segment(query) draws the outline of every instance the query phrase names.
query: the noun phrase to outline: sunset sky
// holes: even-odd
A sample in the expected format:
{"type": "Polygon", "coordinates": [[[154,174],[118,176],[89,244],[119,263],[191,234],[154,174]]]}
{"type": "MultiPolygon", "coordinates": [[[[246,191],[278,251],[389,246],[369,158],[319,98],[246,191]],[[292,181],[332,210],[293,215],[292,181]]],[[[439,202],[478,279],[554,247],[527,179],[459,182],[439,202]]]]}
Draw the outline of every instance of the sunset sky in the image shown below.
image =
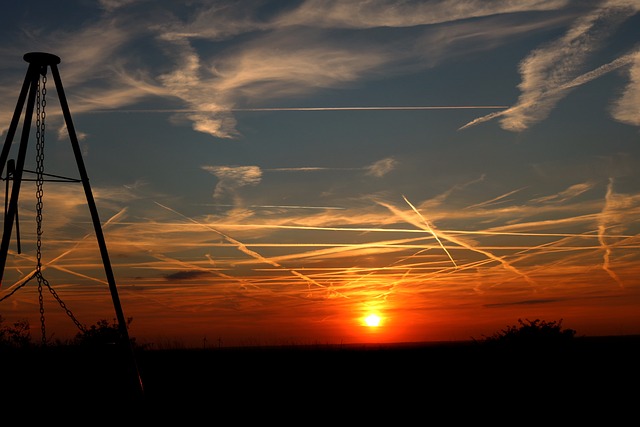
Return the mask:
{"type": "MultiPolygon", "coordinates": [[[[0,19],[0,128],[4,143],[28,65],[22,55],[38,51],[55,54],[102,224],[124,314],[133,319],[129,332],[138,342],[195,346],[465,340],[487,336],[522,319],[557,321],[581,335],[640,334],[640,1],[540,0],[343,1],[335,0],[261,1],[80,0],[55,2],[26,0],[5,4],[0,19]],[[364,319],[372,313],[381,317],[378,326],[368,326],[364,319]]],[[[41,271],[73,316],[87,326],[116,316],[81,184],[44,182],[41,271]]],[[[0,314],[7,324],[27,318],[35,341],[41,340],[37,281],[23,282],[36,268],[35,183],[24,181],[20,194],[19,217],[21,253],[17,251],[15,226],[0,291],[0,314]]],[[[77,179],[78,173],[52,77],[47,79],[44,172],[77,179]]],[[[43,294],[47,336],[52,339],[72,337],[79,329],[46,288],[43,294]]],[[[32,130],[26,169],[36,170],[35,137],[32,130]]],[[[21,125],[9,158],[16,157],[21,125]]]]}

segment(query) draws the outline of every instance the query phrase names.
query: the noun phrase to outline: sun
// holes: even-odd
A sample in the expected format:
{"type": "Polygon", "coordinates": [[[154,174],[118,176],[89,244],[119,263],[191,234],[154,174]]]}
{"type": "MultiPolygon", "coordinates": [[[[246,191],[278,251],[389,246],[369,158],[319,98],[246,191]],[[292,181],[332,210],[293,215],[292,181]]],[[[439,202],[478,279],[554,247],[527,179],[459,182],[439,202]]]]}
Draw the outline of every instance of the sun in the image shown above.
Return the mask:
{"type": "Polygon", "coordinates": [[[364,320],[366,325],[369,327],[377,327],[380,325],[381,319],[377,314],[372,313],[367,316],[366,316],[364,320]]]}

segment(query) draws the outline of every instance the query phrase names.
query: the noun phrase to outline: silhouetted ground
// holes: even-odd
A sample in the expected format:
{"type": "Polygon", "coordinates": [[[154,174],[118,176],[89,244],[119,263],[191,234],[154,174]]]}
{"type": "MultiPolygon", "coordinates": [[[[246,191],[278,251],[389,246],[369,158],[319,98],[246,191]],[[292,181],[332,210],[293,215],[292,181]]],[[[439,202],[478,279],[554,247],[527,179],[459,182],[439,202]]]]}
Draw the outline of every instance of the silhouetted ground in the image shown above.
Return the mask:
{"type": "Polygon", "coordinates": [[[576,338],[567,346],[492,347],[479,343],[439,343],[392,345],[312,346],[197,349],[137,350],[134,357],[145,390],[141,396],[137,393],[128,354],[115,346],[96,349],[62,348],[39,349],[28,352],[4,352],[0,396],[2,403],[29,396],[32,402],[59,404],[66,408],[88,408],[113,412],[127,407],[130,414],[149,420],[162,414],[187,417],[197,413],[220,422],[230,416],[236,424],[259,420],[291,420],[302,415],[305,420],[381,421],[394,417],[395,425],[407,424],[417,416],[426,421],[438,414],[447,416],[450,422],[474,419],[498,420],[508,425],[530,425],[535,420],[576,421],[582,417],[590,422],[605,416],[609,425],[619,425],[613,420],[633,413],[636,420],[640,399],[640,337],[620,337],[576,338]]]}

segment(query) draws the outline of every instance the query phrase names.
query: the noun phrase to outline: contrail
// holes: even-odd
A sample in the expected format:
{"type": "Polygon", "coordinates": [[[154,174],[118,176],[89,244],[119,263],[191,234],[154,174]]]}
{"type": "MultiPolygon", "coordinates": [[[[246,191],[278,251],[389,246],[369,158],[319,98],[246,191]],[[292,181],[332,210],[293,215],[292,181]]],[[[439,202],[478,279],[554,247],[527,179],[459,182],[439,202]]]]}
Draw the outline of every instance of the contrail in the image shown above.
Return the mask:
{"type": "Polygon", "coordinates": [[[614,271],[610,267],[610,257],[612,250],[609,244],[605,240],[603,236],[607,228],[607,211],[614,209],[612,206],[613,190],[613,182],[610,177],[606,193],[604,206],[599,217],[598,231],[599,241],[603,250],[604,250],[602,268],[611,278],[617,282],[620,287],[624,287],[620,279],[614,271]]]}
{"type": "MultiPolygon", "coordinates": [[[[284,209],[307,209],[330,210],[343,210],[347,209],[343,207],[321,206],[308,206],[286,205],[248,205],[247,208],[254,208],[258,209],[262,208],[267,209],[273,208],[284,209]]],[[[204,204],[200,204],[197,206],[222,207],[234,207],[237,205],[228,204],[224,204],[206,203],[204,204]]]]}
{"type": "MultiPolygon", "coordinates": [[[[99,278],[90,276],[56,265],[55,263],[69,254],[77,250],[81,243],[90,237],[95,236],[94,232],[89,234],[86,234],[71,248],[60,254],[48,262],[44,263],[41,267],[45,269],[49,267],[80,277],[84,278],[104,284],[107,284],[108,282],[99,278]]],[[[20,287],[27,281],[31,280],[37,271],[37,269],[35,269],[16,282],[7,289],[7,292],[20,287]]],[[[118,221],[126,213],[127,209],[126,206],[108,219],[103,225],[103,229],[114,223],[120,222],[118,221]]],[[[21,258],[36,260],[36,258],[25,254],[19,254],[21,258]]]]}
{"type": "Polygon", "coordinates": [[[490,200],[479,203],[472,205],[467,206],[462,209],[471,209],[485,206],[490,205],[505,199],[505,198],[522,190],[522,187],[521,189],[517,189],[502,195],[494,198],[490,200]]]}
{"type": "MultiPolygon", "coordinates": [[[[519,271],[519,270],[504,259],[493,254],[487,250],[474,247],[463,240],[458,239],[453,236],[448,235],[444,233],[439,233],[443,238],[464,248],[484,255],[490,259],[502,264],[503,267],[519,275],[532,285],[536,284],[533,280],[524,273],[519,271]]],[[[406,218],[404,214],[400,212],[393,206],[380,203],[381,205],[385,206],[402,218],[406,218]]],[[[435,235],[433,230],[428,230],[433,234],[435,235]]]]}
{"type": "Polygon", "coordinates": [[[362,167],[339,168],[329,167],[291,167],[287,168],[268,168],[262,170],[269,172],[304,172],[323,171],[346,170],[362,170],[367,169],[362,167]]]}
{"type": "MultiPolygon", "coordinates": [[[[227,228],[257,229],[263,228],[268,229],[314,230],[323,231],[365,232],[400,233],[412,233],[423,234],[425,229],[405,228],[389,228],[367,227],[340,227],[288,225],[270,224],[252,224],[222,223],[227,228]]],[[[452,229],[440,231],[444,234],[477,235],[498,236],[496,235],[515,236],[561,237],[599,238],[599,236],[570,233],[544,233],[528,232],[506,231],[497,231],[500,229],[507,229],[515,226],[505,226],[478,231],[470,230],[460,230],[452,229]]],[[[611,234],[603,237],[628,238],[633,238],[637,235],[611,234]]],[[[174,223],[164,222],[168,226],[183,226],[183,223],[174,223]]],[[[598,217],[596,214],[584,216],[584,220],[598,217]]],[[[138,225],[135,223],[130,223],[120,222],[120,224],[127,225],[138,225]]],[[[524,224],[530,226],[540,222],[524,224]]],[[[205,226],[209,223],[198,223],[205,226]]],[[[522,228],[523,224],[516,224],[522,228]]],[[[332,208],[335,209],[344,209],[342,208],[332,208]]],[[[206,206],[209,204],[202,204],[206,206]]]]}
{"type": "Polygon", "coordinates": [[[463,130],[477,124],[485,122],[495,118],[509,114],[512,111],[528,107],[540,102],[541,98],[555,95],[560,92],[580,86],[619,68],[633,62],[635,58],[636,51],[618,58],[591,71],[585,73],[564,84],[560,85],[556,88],[550,89],[532,101],[510,107],[504,111],[492,113],[482,117],[477,118],[461,127],[457,130],[463,130]]]}
{"type": "MultiPolygon", "coordinates": [[[[159,254],[152,251],[148,253],[153,257],[157,259],[166,263],[172,263],[177,264],[183,267],[209,274],[213,274],[223,278],[228,279],[232,281],[236,281],[240,283],[244,286],[259,288],[259,287],[246,280],[232,276],[226,274],[220,271],[213,269],[201,267],[192,263],[188,263],[174,258],[171,258],[163,254],[159,254]]],[[[213,262],[209,255],[206,255],[210,262],[213,262]]]]}
{"type": "Polygon", "coordinates": [[[429,222],[424,217],[404,195],[402,196],[405,201],[412,209],[422,220],[427,229],[434,237],[440,246],[445,252],[455,267],[458,267],[455,261],[449,252],[446,248],[442,243],[437,235],[429,224],[429,222]]]}
{"type": "Polygon", "coordinates": [[[280,111],[352,111],[375,110],[391,111],[396,110],[439,110],[462,109],[505,109],[510,107],[508,106],[373,106],[369,107],[356,106],[352,107],[298,107],[284,108],[280,107],[268,108],[255,108],[231,109],[231,111],[242,112],[257,112],[280,111]]]}
{"type": "Polygon", "coordinates": [[[309,283],[321,288],[325,288],[327,287],[309,277],[301,273],[296,270],[285,267],[267,258],[256,252],[249,249],[245,244],[206,224],[189,217],[173,209],[158,202],[154,202],[159,206],[178,215],[183,218],[193,223],[201,226],[214,232],[224,238],[228,242],[234,245],[240,251],[258,260],[278,268],[284,269],[285,270],[309,283]]]}
{"type": "Polygon", "coordinates": [[[507,109],[511,106],[493,105],[471,105],[469,106],[372,106],[366,107],[362,106],[342,107],[278,107],[256,108],[241,108],[199,109],[108,109],[84,111],[82,113],[86,114],[99,113],[180,113],[233,112],[276,112],[299,111],[306,111],[310,112],[317,111],[398,111],[425,110],[446,110],[469,109],[507,109]]]}

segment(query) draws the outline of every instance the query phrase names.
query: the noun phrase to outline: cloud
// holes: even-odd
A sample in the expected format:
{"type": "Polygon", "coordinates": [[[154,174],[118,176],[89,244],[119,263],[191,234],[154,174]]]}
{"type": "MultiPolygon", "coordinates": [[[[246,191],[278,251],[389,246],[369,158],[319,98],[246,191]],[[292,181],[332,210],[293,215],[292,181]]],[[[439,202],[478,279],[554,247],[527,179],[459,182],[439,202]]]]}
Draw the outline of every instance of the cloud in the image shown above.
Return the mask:
{"type": "Polygon", "coordinates": [[[386,158],[378,161],[364,168],[368,174],[376,177],[381,177],[392,171],[396,168],[398,164],[397,160],[390,158],[386,158]]]}
{"type": "Polygon", "coordinates": [[[366,47],[362,46],[359,50],[322,41],[315,41],[291,34],[277,33],[244,45],[240,51],[216,61],[215,68],[219,74],[214,87],[223,93],[236,97],[255,98],[267,101],[288,96],[299,96],[321,88],[334,87],[357,80],[369,72],[387,61],[387,53],[382,49],[372,46],[366,47]]]}
{"type": "MultiPolygon", "coordinates": [[[[520,63],[520,71],[522,80],[519,86],[521,93],[516,104],[509,109],[484,116],[467,123],[462,129],[496,118],[501,117],[501,125],[504,129],[517,132],[522,131],[546,118],[558,102],[571,90],[635,60],[637,53],[624,55],[611,62],[586,73],[580,72],[593,52],[599,48],[601,43],[621,22],[637,13],[640,9],[639,5],[624,1],[610,1],[588,14],[577,19],[565,35],[555,41],[535,50],[520,63]]],[[[618,104],[624,108],[635,99],[634,93],[638,90],[632,79],[627,93],[618,104]]],[[[614,110],[628,121],[627,113],[618,109],[614,110]]]]}
{"type": "Polygon", "coordinates": [[[399,162],[393,158],[389,157],[377,161],[368,166],[360,167],[341,168],[331,167],[286,167],[265,169],[264,172],[321,172],[326,171],[330,172],[337,171],[359,171],[364,170],[366,174],[377,177],[381,177],[389,173],[397,168],[399,162]]]}
{"type": "Polygon", "coordinates": [[[498,37],[509,40],[505,33],[525,32],[527,28],[505,24],[497,34],[494,24],[489,31],[483,31],[462,21],[474,17],[482,17],[527,11],[553,10],[567,5],[567,0],[514,2],[502,1],[488,3],[483,1],[412,3],[389,1],[373,1],[361,3],[314,0],[292,7],[267,12],[258,8],[239,7],[234,4],[216,4],[199,9],[188,22],[175,18],[166,24],[159,24],[152,27],[177,66],[174,70],[159,77],[160,84],[172,96],[183,101],[192,111],[173,118],[191,121],[195,130],[220,138],[239,137],[231,111],[239,104],[269,101],[304,96],[322,89],[341,87],[351,83],[412,68],[431,65],[451,50],[432,47],[451,43],[452,29],[429,28],[431,35],[426,36],[425,24],[460,21],[460,29],[453,40],[477,40],[476,48],[487,46],[478,41],[498,37]],[[338,39],[326,29],[344,28],[365,29],[373,27],[415,27],[421,34],[389,42],[373,43],[354,33],[338,39]],[[215,50],[215,55],[210,55],[206,50],[195,47],[198,40],[217,42],[238,41],[232,49],[215,50]],[[432,43],[438,36],[440,43],[432,43]]]}
{"type": "MultiPolygon", "coordinates": [[[[13,42],[11,50],[5,53],[13,58],[20,58],[24,52],[33,51],[51,52],[60,57],[61,61],[58,66],[63,87],[67,96],[72,115],[100,109],[115,108],[137,102],[146,96],[159,94],[158,88],[131,78],[122,72],[123,58],[121,49],[133,40],[138,40],[141,34],[136,26],[120,25],[117,20],[103,19],[68,31],[58,30],[44,38],[40,30],[25,29],[22,37],[13,42]]],[[[17,97],[17,89],[11,84],[12,91],[0,100],[0,120],[8,126],[0,128],[3,133],[7,130],[17,97]]],[[[60,129],[61,134],[65,133],[61,110],[53,104],[54,108],[48,108],[47,117],[51,125],[60,129]]],[[[51,89],[48,96],[56,96],[53,78],[48,78],[47,87],[51,89]]],[[[27,64],[23,62],[22,73],[26,73],[27,64]]]]}
{"type": "MultiPolygon", "coordinates": [[[[541,115],[540,110],[541,109],[547,112],[563,97],[564,92],[587,83],[621,67],[625,66],[631,63],[637,54],[633,53],[618,58],[593,70],[579,76],[567,83],[549,90],[544,94],[537,98],[531,98],[527,102],[518,104],[505,110],[493,113],[477,118],[461,127],[460,130],[491,120],[498,117],[504,117],[502,124],[510,122],[513,126],[507,128],[508,130],[519,131],[524,130],[534,123],[547,117],[546,113],[541,115]],[[522,125],[526,121],[530,122],[526,125],[522,125]],[[527,119],[519,119],[513,120],[518,117],[527,119]],[[528,112],[532,115],[527,116],[528,112]]],[[[626,110],[628,106],[626,101],[623,105],[619,103],[616,105],[622,105],[625,110],[616,109],[614,111],[622,115],[625,120],[629,116],[633,116],[634,106],[626,110]]],[[[635,96],[636,86],[632,80],[628,86],[628,90],[622,99],[632,98],[635,96]]],[[[631,118],[632,122],[636,122],[631,118]]]]}
{"type": "MultiPolygon", "coordinates": [[[[278,8],[245,7],[234,3],[196,3],[180,6],[161,3],[149,10],[141,0],[102,0],[99,6],[110,13],[93,22],[88,22],[77,31],[57,32],[42,48],[63,56],[64,80],[75,95],[71,101],[74,113],[116,108],[153,98],[160,98],[181,108],[170,119],[175,123],[191,123],[194,130],[224,139],[240,137],[233,112],[237,106],[305,96],[324,89],[344,87],[355,82],[432,66],[443,59],[508,42],[514,35],[561,24],[567,17],[544,18],[526,23],[469,20],[475,18],[500,19],[502,15],[525,12],[557,10],[570,4],[567,0],[541,1],[454,1],[402,2],[387,0],[360,2],[342,2],[330,0],[313,0],[278,8]],[[369,28],[398,28],[412,31],[390,41],[373,41],[363,35],[369,28]],[[164,54],[163,60],[151,65],[146,61],[154,56],[150,52],[164,54]],[[328,30],[337,28],[360,30],[336,35],[328,30]],[[82,49],[78,49],[78,40],[82,40],[82,49]],[[134,49],[128,54],[125,47],[134,49]]],[[[546,116],[565,91],[587,56],[602,24],[629,16],[634,11],[634,2],[607,2],[596,12],[578,20],[562,39],[533,53],[522,65],[522,96],[512,109],[486,116],[473,124],[499,117],[505,129],[516,130],[526,128],[546,116]]],[[[613,114],[626,124],[638,120],[628,109],[635,104],[637,85],[633,82],[619,102],[613,114]]],[[[29,40],[43,39],[33,30],[26,33],[29,40]]],[[[10,111],[13,105],[5,105],[2,110],[10,111]]]]}
{"type": "Polygon", "coordinates": [[[101,8],[108,12],[111,12],[122,7],[138,2],[145,1],[147,0],[99,0],[98,2],[101,8]]]}
{"type": "Polygon", "coordinates": [[[248,12],[252,9],[230,5],[217,5],[200,10],[190,22],[182,23],[176,20],[168,25],[157,25],[158,40],[165,43],[165,52],[175,58],[172,62],[177,65],[173,70],[159,76],[158,81],[169,95],[183,101],[193,111],[180,116],[194,123],[194,129],[221,138],[233,138],[238,136],[235,119],[230,113],[234,105],[243,100],[259,99],[263,102],[284,97],[305,95],[319,88],[335,87],[361,78],[364,73],[385,62],[384,53],[373,47],[357,50],[332,43],[305,32],[282,31],[279,24],[260,22],[248,12]],[[260,37],[248,37],[232,50],[216,51],[214,55],[208,55],[206,51],[196,50],[191,43],[192,39],[204,39],[214,41],[227,40],[242,34],[248,34],[258,29],[264,30],[260,37]]]}
{"type": "Polygon", "coordinates": [[[210,273],[205,271],[193,270],[184,270],[186,271],[181,271],[170,274],[165,275],[165,279],[169,281],[187,281],[197,279],[201,277],[210,275],[210,273]]]}
{"type": "Polygon", "coordinates": [[[613,188],[613,180],[611,179],[608,185],[602,212],[598,219],[598,238],[603,254],[602,268],[613,280],[617,282],[619,286],[623,287],[623,284],[619,277],[612,267],[611,259],[613,254],[614,247],[610,245],[608,239],[605,237],[608,232],[619,230],[619,226],[616,227],[615,221],[622,218],[618,211],[629,207],[624,198],[616,197],[613,188]]]}
{"type": "MultiPolygon", "coordinates": [[[[589,56],[598,48],[600,43],[623,19],[631,16],[638,11],[620,5],[608,3],[593,12],[577,19],[573,26],[558,40],[531,53],[520,65],[522,81],[519,87],[522,92],[515,108],[505,114],[501,122],[503,129],[518,131],[523,130],[545,118],[560,99],[566,95],[568,88],[582,84],[581,80],[569,85],[576,77],[589,56]]],[[[605,73],[597,73],[594,77],[598,77],[605,73]]],[[[591,79],[581,79],[586,82],[591,79]]]]}
{"type": "Polygon", "coordinates": [[[636,51],[632,56],[632,63],[629,69],[629,82],[626,87],[621,96],[614,104],[612,110],[612,116],[620,122],[635,126],[640,126],[640,51],[636,51]]]}
{"type": "Polygon", "coordinates": [[[193,110],[189,112],[175,116],[173,120],[183,118],[193,122],[193,130],[224,138],[229,138],[237,135],[235,128],[236,123],[234,118],[228,113],[229,107],[221,104],[222,96],[213,96],[209,90],[202,90],[212,86],[215,73],[208,72],[202,66],[199,55],[186,41],[179,40],[173,50],[178,53],[178,63],[182,65],[168,73],[161,74],[158,78],[167,94],[183,101],[193,110]]]}
{"type": "Polygon", "coordinates": [[[173,41],[193,39],[223,40],[241,34],[259,30],[266,30],[273,26],[266,22],[262,22],[255,16],[255,12],[258,8],[247,7],[245,3],[241,5],[234,2],[228,2],[224,4],[219,2],[209,5],[205,5],[197,11],[189,22],[182,22],[178,19],[168,23],[159,24],[155,27],[160,31],[159,39],[173,41]]]}
{"type": "MultiPolygon", "coordinates": [[[[566,196],[563,203],[518,202],[501,199],[504,203],[458,209],[454,199],[466,182],[447,192],[450,203],[422,201],[415,208],[429,219],[406,209],[406,204],[365,200],[359,206],[342,209],[305,211],[300,209],[257,210],[251,218],[209,214],[189,218],[169,208],[137,214],[121,209],[105,223],[110,251],[117,269],[122,272],[129,270],[138,283],[153,282],[161,286],[169,285],[166,280],[202,279],[202,285],[238,286],[243,280],[266,292],[271,288],[280,293],[289,292],[297,298],[301,291],[334,289],[351,293],[365,284],[367,275],[383,283],[433,290],[454,285],[445,278],[454,268],[449,258],[455,258],[457,281],[462,288],[471,283],[491,283],[492,287],[522,279],[531,284],[527,275],[542,283],[552,270],[554,282],[574,279],[577,273],[591,275],[599,261],[605,271],[626,281],[625,263],[637,265],[633,257],[638,237],[622,235],[616,228],[638,215],[638,196],[608,193],[604,209],[602,198],[573,197],[585,188],[578,185],[559,192],[566,196]],[[292,235],[305,233],[305,240],[290,239],[292,235]],[[558,261],[549,264],[549,255],[558,261]],[[541,245],[531,244],[531,237],[541,245]]],[[[63,216],[47,215],[47,257],[62,254],[46,273],[85,274],[90,268],[100,270],[98,253],[91,254],[96,242],[89,238],[70,252],[62,252],[73,240],[67,235],[50,234],[58,226],[49,220],[61,221],[63,216]]],[[[230,186],[259,181],[260,169],[253,167],[220,167],[210,166],[203,169],[226,180],[230,186]]],[[[109,189],[95,188],[101,212],[132,202],[131,195],[120,187],[109,189]]],[[[81,213],[86,218],[86,203],[79,187],[71,205],[69,195],[57,199],[47,198],[47,210],[64,201],[69,205],[56,207],[78,218],[81,213]]],[[[26,258],[18,264],[24,271],[33,267],[35,260],[26,258]]],[[[92,238],[89,220],[84,220],[82,233],[92,238]]],[[[33,227],[24,226],[23,231],[33,233],[33,227]]],[[[15,271],[9,271],[7,276],[14,277],[15,271]]]]}
{"type": "MultiPolygon", "coordinates": [[[[432,64],[452,49],[434,50],[434,37],[440,41],[500,38],[506,39],[504,32],[525,31],[520,27],[502,26],[498,37],[494,25],[489,32],[465,24],[465,19],[526,11],[552,10],[566,6],[567,0],[510,2],[502,1],[488,3],[483,1],[411,3],[384,0],[359,3],[313,0],[297,5],[271,9],[240,6],[235,3],[193,3],[180,8],[162,3],[151,9],[144,7],[145,0],[102,0],[99,5],[106,14],[96,21],[89,21],[77,31],[58,32],[42,50],[55,52],[63,57],[64,81],[75,95],[72,100],[73,114],[116,108],[153,98],[161,98],[169,102],[178,102],[184,111],[174,113],[170,119],[175,123],[191,123],[194,130],[224,139],[239,137],[233,112],[235,105],[304,96],[319,90],[338,87],[413,67],[423,67],[432,64]],[[372,42],[356,33],[338,38],[326,29],[345,28],[365,29],[376,27],[414,28],[418,33],[390,42],[372,42]],[[420,28],[424,25],[458,21],[459,30],[452,39],[452,28],[420,28]],[[153,57],[147,50],[151,46],[166,57],[155,67],[144,61],[153,57]],[[202,40],[219,49],[203,48],[202,40]],[[221,48],[228,42],[234,42],[234,49],[221,48]],[[78,49],[78,40],[82,40],[82,48],[78,49]]],[[[34,29],[27,37],[30,41],[41,39],[34,29]]]]}
{"type": "Polygon", "coordinates": [[[202,166],[202,169],[207,171],[218,178],[218,183],[215,188],[213,198],[217,199],[227,194],[234,194],[238,188],[246,186],[254,186],[260,183],[262,176],[262,172],[260,168],[256,166],[202,166]]]}
{"type": "Polygon", "coordinates": [[[592,183],[582,183],[573,185],[557,194],[552,195],[539,198],[531,200],[534,202],[546,203],[549,202],[558,203],[562,203],[574,198],[594,188],[596,186],[592,183]]]}
{"type": "Polygon", "coordinates": [[[307,0],[294,10],[281,16],[277,21],[279,25],[300,25],[339,28],[405,27],[441,23],[506,13],[552,10],[568,5],[568,0],[560,0],[546,1],[542,0],[508,1],[458,0],[454,1],[446,0],[423,2],[401,2],[390,0],[376,0],[364,2],[347,2],[336,0],[307,0]]]}
{"type": "Polygon", "coordinates": [[[545,299],[535,299],[525,300],[506,302],[485,304],[484,306],[488,308],[501,307],[519,305],[531,305],[550,304],[558,302],[564,300],[561,298],[549,298],[545,299]]]}
{"type": "Polygon", "coordinates": [[[178,65],[171,71],[160,75],[158,81],[162,88],[156,91],[184,102],[191,111],[178,116],[193,122],[193,129],[222,139],[240,136],[235,128],[236,122],[231,113],[234,106],[239,102],[258,99],[262,102],[294,96],[301,96],[323,88],[337,87],[357,80],[386,62],[388,53],[374,46],[357,49],[341,46],[321,40],[314,40],[304,35],[276,32],[240,44],[234,51],[220,52],[207,59],[206,54],[196,51],[186,38],[168,38],[167,52],[175,58],[173,62],[178,65]]]}

